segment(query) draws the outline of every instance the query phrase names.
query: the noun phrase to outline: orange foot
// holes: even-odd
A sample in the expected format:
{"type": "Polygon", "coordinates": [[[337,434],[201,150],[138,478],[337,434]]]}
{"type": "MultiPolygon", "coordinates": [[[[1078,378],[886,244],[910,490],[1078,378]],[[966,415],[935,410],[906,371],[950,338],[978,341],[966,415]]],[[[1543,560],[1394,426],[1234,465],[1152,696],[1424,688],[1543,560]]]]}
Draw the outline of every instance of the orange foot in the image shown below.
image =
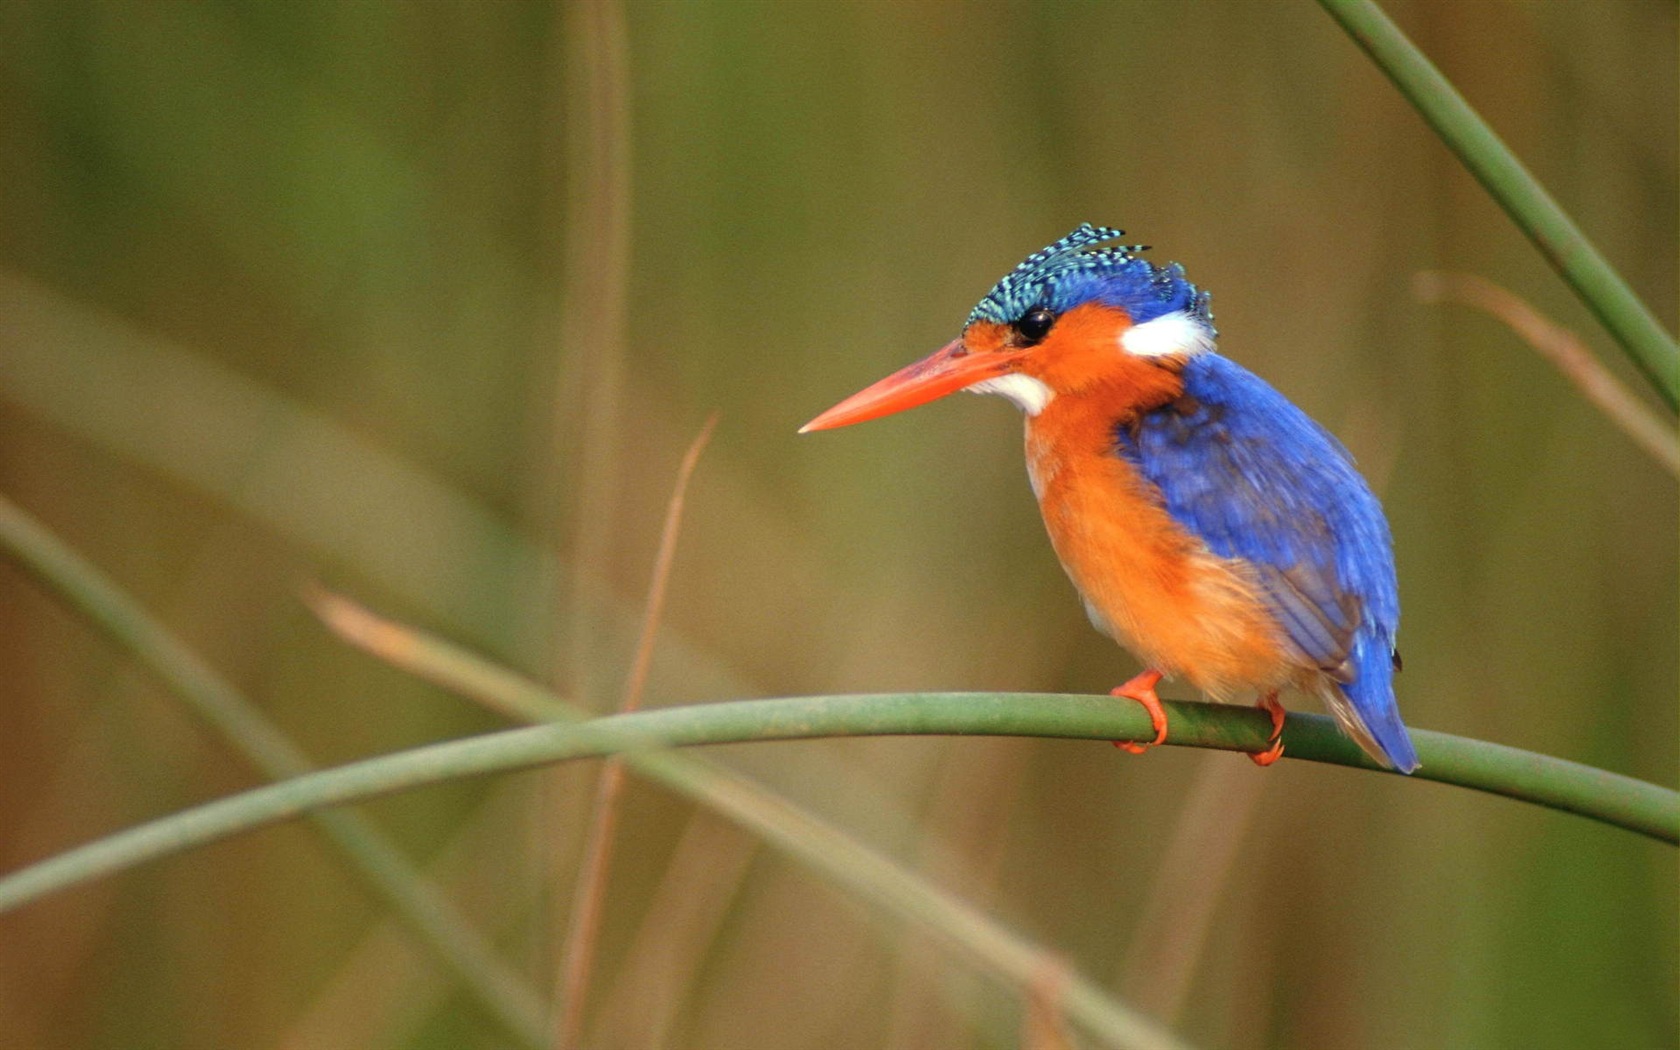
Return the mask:
{"type": "Polygon", "coordinates": [[[1250,753],[1249,757],[1257,766],[1266,767],[1277,761],[1283,755],[1284,747],[1280,738],[1285,719],[1285,708],[1278,702],[1276,692],[1261,695],[1256,706],[1268,713],[1272,723],[1272,730],[1269,739],[1269,747],[1262,752],[1250,753]]]}
{"type": "Polygon", "coordinates": [[[1113,741],[1115,746],[1134,754],[1142,754],[1150,747],[1164,742],[1167,734],[1167,721],[1165,712],[1154,688],[1163,676],[1160,671],[1146,670],[1124,684],[1110,691],[1112,696],[1131,699],[1141,703],[1148,713],[1156,734],[1154,740],[1147,744],[1143,744],[1126,741],[1113,741]]]}

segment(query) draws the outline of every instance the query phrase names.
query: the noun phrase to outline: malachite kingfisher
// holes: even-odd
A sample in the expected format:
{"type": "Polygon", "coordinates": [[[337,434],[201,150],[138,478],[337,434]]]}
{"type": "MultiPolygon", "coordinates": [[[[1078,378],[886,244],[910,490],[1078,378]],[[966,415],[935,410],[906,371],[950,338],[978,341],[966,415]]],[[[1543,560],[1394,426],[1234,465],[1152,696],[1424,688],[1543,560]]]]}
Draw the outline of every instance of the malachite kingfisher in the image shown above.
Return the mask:
{"type": "Polygon", "coordinates": [[[1147,708],[1160,744],[1168,725],[1154,687],[1165,676],[1180,676],[1215,700],[1230,701],[1252,692],[1272,720],[1271,745],[1251,758],[1266,766],[1282,755],[1280,690],[1291,687],[1319,696],[1345,732],[1382,765],[1407,774],[1420,765],[1393,696],[1399,603],[1390,532],[1381,507],[1340,442],[1262,379],[1218,353],[1208,294],[1191,283],[1177,263],[1158,268],[1138,254],[1145,246],[1110,246],[1124,231],[1086,224],[1022,262],[978,302],[957,340],[817,415],[801,433],[868,421],[962,390],[1003,396],[1024,412],[1027,470],[1051,543],[1095,627],[1134,653],[1147,669],[1112,692],[1147,708]]]}

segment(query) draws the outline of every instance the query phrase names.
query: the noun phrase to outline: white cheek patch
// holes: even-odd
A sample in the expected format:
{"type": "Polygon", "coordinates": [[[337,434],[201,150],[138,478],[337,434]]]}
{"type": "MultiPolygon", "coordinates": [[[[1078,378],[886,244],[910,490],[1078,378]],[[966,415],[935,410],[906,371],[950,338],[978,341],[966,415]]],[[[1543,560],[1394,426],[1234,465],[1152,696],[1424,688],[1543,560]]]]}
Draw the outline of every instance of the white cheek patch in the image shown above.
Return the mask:
{"type": "Polygon", "coordinates": [[[1021,373],[1009,373],[980,381],[964,388],[967,392],[1002,396],[1014,403],[1028,416],[1036,416],[1055,396],[1054,391],[1037,378],[1021,373]]]}
{"type": "Polygon", "coordinates": [[[1213,350],[1213,333],[1205,323],[1184,311],[1175,311],[1126,329],[1119,337],[1120,349],[1131,355],[1145,357],[1159,357],[1175,355],[1187,356],[1213,350]]]}

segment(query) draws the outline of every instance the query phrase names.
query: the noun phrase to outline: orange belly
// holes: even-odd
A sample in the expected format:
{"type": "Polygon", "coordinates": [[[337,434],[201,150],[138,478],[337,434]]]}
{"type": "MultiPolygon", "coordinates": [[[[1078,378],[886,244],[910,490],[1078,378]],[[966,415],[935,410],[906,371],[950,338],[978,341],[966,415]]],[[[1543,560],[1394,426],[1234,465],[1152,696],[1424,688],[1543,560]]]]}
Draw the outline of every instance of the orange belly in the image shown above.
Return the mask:
{"type": "Polygon", "coordinates": [[[1305,671],[1287,657],[1278,624],[1266,607],[1249,572],[1243,564],[1216,556],[1168,515],[1153,487],[1113,450],[1112,423],[1078,398],[1058,398],[1028,420],[1026,442],[1027,467],[1052,545],[1083,600],[1093,623],[1154,669],[1184,678],[1216,699],[1231,699],[1244,690],[1272,691],[1297,680],[1305,671]]]}

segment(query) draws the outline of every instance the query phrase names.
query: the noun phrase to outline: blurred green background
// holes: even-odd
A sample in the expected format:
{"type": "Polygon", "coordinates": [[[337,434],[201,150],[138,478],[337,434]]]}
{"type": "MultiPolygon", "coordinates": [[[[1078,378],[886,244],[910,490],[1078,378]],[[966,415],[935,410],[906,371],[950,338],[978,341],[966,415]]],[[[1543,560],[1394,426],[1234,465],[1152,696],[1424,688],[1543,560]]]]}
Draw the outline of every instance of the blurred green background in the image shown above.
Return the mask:
{"type": "MultiPolygon", "coordinates": [[[[1671,785],[1677,780],[1676,484],[1495,319],[1412,297],[1421,268],[1488,276],[1579,333],[1637,387],[1640,380],[1533,249],[1316,4],[1288,3],[140,3],[9,0],[0,5],[0,487],[114,575],[325,764],[499,726],[497,719],[347,650],[297,600],[311,579],[477,647],[602,709],[615,703],[680,451],[714,409],[721,423],[694,481],[648,702],[924,688],[1104,692],[1138,667],[1090,627],[1044,539],[1020,464],[1018,416],[1001,401],[960,399],[856,430],[796,439],[794,428],[831,402],[952,337],[975,300],[1023,256],[1085,220],[1122,226],[1213,293],[1223,346],[1343,437],[1385,499],[1396,537],[1404,604],[1402,704],[1409,723],[1555,754],[1671,785]]],[[[1134,760],[1096,743],[917,739],[727,748],[723,757],[1063,954],[1071,965],[1206,1047],[1674,1047],[1679,1006],[1675,851],[1583,820],[1439,786],[1287,762],[1263,772],[1230,755],[1164,749],[1134,760]]],[[[508,1039],[401,936],[308,829],[288,825],[185,855],[0,917],[0,1025],[7,1047],[504,1047],[508,1039]]],[[[1015,1045],[1020,1010],[945,954],[680,799],[639,783],[628,794],[588,1025],[589,1046],[904,1048],[1015,1045]]],[[[1666,1],[1413,2],[1386,5],[1549,188],[1673,331],[1677,280],[1676,5],[1666,1]]],[[[0,564],[0,864],[9,869],[154,815],[252,785],[253,774],[132,660],[10,565],[0,564]]],[[[591,768],[432,789],[365,807],[546,991],[589,808],[591,768]]]]}

